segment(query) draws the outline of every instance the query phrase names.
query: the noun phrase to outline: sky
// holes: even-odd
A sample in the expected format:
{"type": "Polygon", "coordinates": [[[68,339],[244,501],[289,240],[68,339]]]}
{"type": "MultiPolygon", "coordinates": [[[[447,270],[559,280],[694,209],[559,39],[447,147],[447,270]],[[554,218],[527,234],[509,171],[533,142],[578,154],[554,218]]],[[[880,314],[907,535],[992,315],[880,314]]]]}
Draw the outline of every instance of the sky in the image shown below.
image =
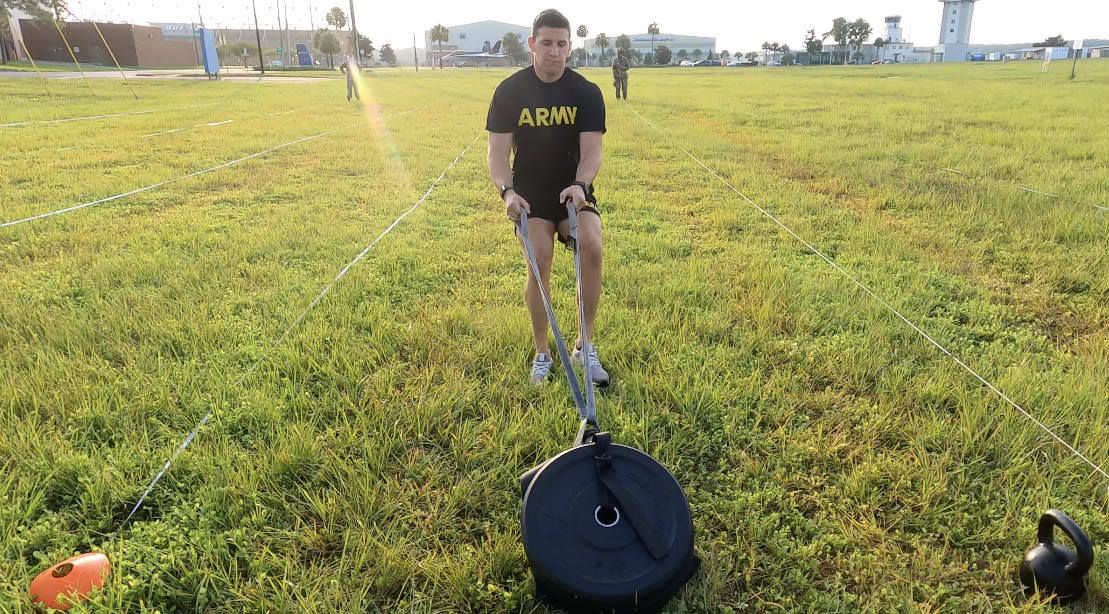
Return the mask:
{"type": "MultiPolygon", "coordinates": [[[[791,48],[802,48],[807,29],[815,29],[819,34],[830,29],[833,19],[842,16],[852,21],[860,16],[872,24],[875,36],[885,36],[884,16],[900,14],[904,37],[918,46],[932,46],[938,42],[942,5],[940,0],[807,0],[699,3],[637,1],[601,2],[594,0],[546,0],[539,4],[516,0],[390,2],[353,0],[358,30],[378,46],[389,42],[396,48],[411,47],[413,32],[422,47],[423,32],[439,22],[447,27],[489,19],[528,26],[540,10],[554,6],[567,15],[573,28],[585,23],[591,36],[602,32],[613,38],[621,34],[642,34],[650,21],[658,22],[662,33],[717,37],[717,50],[750,51],[759,49],[763,41],[789,44],[791,48]]],[[[1109,3],[1102,0],[978,0],[975,5],[970,42],[976,44],[1032,43],[1059,33],[1065,38],[1109,38],[1109,3]]],[[[69,0],[72,13],[80,19],[136,23],[197,21],[197,3],[165,3],[147,0],[69,0]]],[[[327,27],[323,16],[334,5],[349,13],[349,0],[256,0],[260,27],[277,27],[277,4],[282,2],[282,22],[286,8],[292,28],[327,27]]],[[[241,27],[254,24],[250,0],[199,0],[199,11],[208,27],[241,27]]]]}

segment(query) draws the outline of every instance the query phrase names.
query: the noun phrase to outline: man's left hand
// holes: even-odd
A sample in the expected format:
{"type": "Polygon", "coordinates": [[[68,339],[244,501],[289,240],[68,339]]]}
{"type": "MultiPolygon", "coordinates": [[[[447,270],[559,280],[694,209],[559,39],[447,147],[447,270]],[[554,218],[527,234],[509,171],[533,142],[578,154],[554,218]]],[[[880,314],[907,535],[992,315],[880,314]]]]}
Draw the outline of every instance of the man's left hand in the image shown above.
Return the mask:
{"type": "Polygon", "coordinates": [[[579,185],[574,184],[564,189],[560,194],[559,201],[565,204],[567,201],[572,199],[575,206],[576,211],[580,212],[584,208],[590,206],[583,188],[579,185]]]}

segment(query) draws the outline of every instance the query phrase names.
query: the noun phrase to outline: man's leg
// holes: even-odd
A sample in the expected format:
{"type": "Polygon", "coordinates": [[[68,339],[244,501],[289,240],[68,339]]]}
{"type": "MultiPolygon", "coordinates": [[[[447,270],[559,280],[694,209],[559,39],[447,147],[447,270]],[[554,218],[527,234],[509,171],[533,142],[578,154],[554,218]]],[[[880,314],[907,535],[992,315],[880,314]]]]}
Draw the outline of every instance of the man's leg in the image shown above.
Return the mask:
{"type": "Polygon", "coordinates": [[[622,82],[623,98],[625,100],[627,99],[628,89],[628,79],[625,78],[622,82]]]}
{"type": "MultiPolygon", "coordinates": [[[[581,212],[578,218],[578,248],[581,257],[582,297],[586,323],[586,332],[592,343],[594,336],[594,324],[598,308],[602,282],[602,238],[600,217],[592,212],[581,212]]],[[[567,235],[569,231],[569,221],[562,221],[559,226],[560,234],[567,235]]],[[[581,331],[579,335],[575,347],[581,347],[581,331]]]]}
{"type": "Polygon", "coordinates": [[[348,78],[346,83],[347,85],[347,95],[346,95],[348,102],[351,100],[352,93],[353,81],[352,80],[348,78]]]}
{"type": "MultiPolygon", "coordinates": [[[[550,292],[549,284],[554,242],[554,225],[551,221],[535,217],[528,217],[529,236],[533,251],[542,279],[543,287],[549,298],[550,292]]],[[[525,290],[525,298],[533,329],[533,337],[537,353],[550,355],[548,332],[549,324],[544,304],[530,264],[527,263],[527,280],[525,290]]],[[[522,238],[518,237],[526,262],[526,252],[523,248],[522,238]]]]}

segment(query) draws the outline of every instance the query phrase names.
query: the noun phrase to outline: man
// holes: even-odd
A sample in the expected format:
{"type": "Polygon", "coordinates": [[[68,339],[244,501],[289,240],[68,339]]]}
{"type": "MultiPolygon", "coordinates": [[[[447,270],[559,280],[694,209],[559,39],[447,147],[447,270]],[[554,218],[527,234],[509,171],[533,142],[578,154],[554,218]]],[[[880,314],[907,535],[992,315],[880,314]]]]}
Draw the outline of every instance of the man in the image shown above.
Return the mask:
{"type": "Polygon", "coordinates": [[[341,72],[346,73],[347,95],[347,101],[351,102],[352,92],[356,99],[360,101],[357,84],[355,81],[355,75],[359,72],[360,68],[353,58],[352,54],[347,54],[345,60],[340,67],[341,72]]]}
{"type": "MultiPolygon", "coordinates": [[[[607,386],[610,377],[602,366],[592,341],[601,288],[602,249],[600,216],[592,185],[602,161],[602,136],[605,131],[605,106],[599,87],[565,66],[571,49],[570,24],[560,12],[549,8],[537,16],[527,43],[533,55],[533,65],[514,73],[497,87],[488,112],[486,128],[489,132],[488,165],[492,180],[500,192],[508,219],[518,223],[521,209],[528,214],[529,233],[544,288],[548,291],[555,233],[565,242],[569,229],[566,203],[570,201],[580,214],[577,247],[581,256],[582,271],[581,298],[584,305],[586,334],[592,342],[590,356],[581,356],[581,330],[573,351],[573,362],[589,369],[596,385],[607,386]],[[511,169],[509,162],[513,150],[516,154],[511,169]]],[[[548,341],[548,323],[537,281],[528,265],[525,298],[531,320],[536,353],[531,370],[531,382],[538,385],[548,379],[553,363],[548,341]]]]}
{"type": "Polygon", "coordinates": [[[628,71],[630,68],[630,62],[625,56],[625,49],[618,49],[617,57],[613,60],[612,69],[614,81],[614,85],[616,89],[616,98],[620,100],[622,91],[624,101],[627,97],[628,79],[628,71]]]}

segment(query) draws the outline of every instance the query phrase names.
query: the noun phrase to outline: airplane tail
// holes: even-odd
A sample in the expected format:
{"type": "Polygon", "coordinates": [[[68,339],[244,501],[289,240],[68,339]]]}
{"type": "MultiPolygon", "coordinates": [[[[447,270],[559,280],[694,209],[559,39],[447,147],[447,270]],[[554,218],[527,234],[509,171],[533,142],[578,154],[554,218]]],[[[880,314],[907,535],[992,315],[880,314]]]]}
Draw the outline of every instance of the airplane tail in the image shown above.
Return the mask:
{"type": "Polygon", "coordinates": [[[490,51],[490,42],[485,40],[484,45],[482,51],[484,53],[489,53],[490,51]]]}
{"type": "Polygon", "coordinates": [[[491,52],[494,53],[499,53],[500,51],[502,41],[500,40],[499,39],[493,47],[491,52]]]}

